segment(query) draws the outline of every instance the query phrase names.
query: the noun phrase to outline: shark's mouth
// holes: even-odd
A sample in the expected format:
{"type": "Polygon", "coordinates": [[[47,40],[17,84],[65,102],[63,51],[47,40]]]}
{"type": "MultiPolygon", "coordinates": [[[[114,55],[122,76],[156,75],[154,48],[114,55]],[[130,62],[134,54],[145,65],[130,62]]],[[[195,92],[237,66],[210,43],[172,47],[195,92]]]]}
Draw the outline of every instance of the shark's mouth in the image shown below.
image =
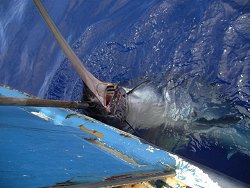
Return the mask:
{"type": "Polygon", "coordinates": [[[115,87],[109,88],[106,92],[106,106],[103,106],[101,103],[85,84],[82,100],[82,102],[86,102],[89,103],[89,107],[84,109],[83,113],[96,119],[103,122],[118,128],[122,128],[123,125],[126,120],[128,111],[127,98],[128,97],[126,92],[124,88],[116,85],[115,87]]]}
{"type": "Polygon", "coordinates": [[[110,102],[108,107],[109,107],[110,114],[121,121],[122,122],[124,122],[126,120],[127,112],[127,94],[125,90],[122,87],[118,86],[117,86],[115,90],[112,98],[110,102]]]}

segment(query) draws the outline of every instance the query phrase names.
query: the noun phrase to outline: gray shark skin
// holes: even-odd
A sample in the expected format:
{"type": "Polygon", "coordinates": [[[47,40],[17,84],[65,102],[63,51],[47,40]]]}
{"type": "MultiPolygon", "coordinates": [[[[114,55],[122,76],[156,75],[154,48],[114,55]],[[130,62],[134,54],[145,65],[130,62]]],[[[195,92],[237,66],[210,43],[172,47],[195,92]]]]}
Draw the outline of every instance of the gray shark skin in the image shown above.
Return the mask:
{"type": "Polygon", "coordinates": [[[101,105],[90,92],[87,88],[84,92],[83,101],[94,101],[94,105],[84,111],[85,114],[123,130],[136,134],[141,137],[150,142],[173,152],[188,148],[195,151],[204,148],[209,148],[215,146],[227,151],[227,158],[229,159],[238,152],[250,156],[250,142],[249,144],[250,133],[249,128],[246,128],[249,124],[248,114],[242,114],[224,93],[220,85],[211,83],[203,76],[199,74],[185,74],[181,71],[177,72],[170,69],[163,75],[152,77],[148,80],[131,82],[124,84],[119,88],[127,91],[126,99],[126,103],[120,103],[116,101],[113,105],[122,110],[123,118],[115,113],[106,113],[101,107],[101,105]],[[131,89],[127,89],[133,86],[135,86],[131,89]]]}
{"type": "Polygon", "coordinates": [[[210,83],[205,78],[198,74],[185,76],[184,74],[175,72],[171,70],[164,76],[142,83],[128,93],[127,100],[127,110],[126,121],[137,131],[143,130],[140,136],[153,143],[174,152],[188,147],[194,150],[198,150],[202,148],[208,148],[214,146],[218,146],[226,150],[228,159],[238,152],[243,153],[250,156],[250,142],[249,144],[250,133],[249,129],[243,128],[249,125],[249,120],[244,114],[240,113],[236,106],[228,100],[220,86],[210,83]]]}

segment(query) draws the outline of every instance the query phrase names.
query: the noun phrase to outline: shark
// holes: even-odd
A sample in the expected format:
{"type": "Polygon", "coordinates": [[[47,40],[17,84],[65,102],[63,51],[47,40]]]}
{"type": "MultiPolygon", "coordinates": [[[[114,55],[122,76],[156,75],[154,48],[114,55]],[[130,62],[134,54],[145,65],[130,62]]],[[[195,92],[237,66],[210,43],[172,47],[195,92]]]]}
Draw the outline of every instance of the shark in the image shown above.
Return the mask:
{"type": "MultiPolygon", "coordinates": [[[[171,151],[177,153],[183,149],[189,148],[195,150],[209,149],[213,147],[221,147],[226,153],[228,161],[233,156],[238,153],[245,155],[250,156],[250,145],[249,141],[250,135],[248,129],[244,129],[244,126],[248,125],[249,121],[227,97],[219,86],[209,82],[203,75],[198,73],[191,74],[186,74],[182,71],[176,71],[170,69],[163,75],[152,77],[145,81],[141,82],[131,89],[126,89],[126,113],[124,116],[123,123],[117,124],[123,126],[118,128],[125,129],[134,133],[148,141],[171,151]]],[[[135,85],[135,83],[129,85],[135,85]]]]}
{"type": "Polygon", "coordinates": [[[243,153],[250,156],[250,133],[240,129],[241,124],[247,124],[239,111],[227,98],[223,93],[221,88],[208,82],[205,76],[198,72],[187,74],[183,70],[169,69],[164,75],[152,77],[142,81],[119,84],[100,81],[85,68],[84,64],[77,56],[63,37],[58,29],[39,0],[34,0],[35,4],[48,26],[54,36],[85,85],[82,100],[90,104],[88,108],[84,110],[85,114],[106,123],[118,128],[129,131],[169,150],[176,151],[193,143],[193,149],[198,149],[201,144],[204,148],[213,145],[219,145],[228,151],[228,159],[238,152],[243,153]],[[143,135],[139,132],[144,129],[143,135]]]}

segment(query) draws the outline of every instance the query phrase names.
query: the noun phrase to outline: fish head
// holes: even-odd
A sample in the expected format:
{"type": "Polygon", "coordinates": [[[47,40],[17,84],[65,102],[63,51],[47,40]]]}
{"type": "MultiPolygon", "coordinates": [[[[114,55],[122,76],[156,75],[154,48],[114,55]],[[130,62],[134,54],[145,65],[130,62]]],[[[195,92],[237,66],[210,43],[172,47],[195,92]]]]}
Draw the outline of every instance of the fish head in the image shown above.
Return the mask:
{"type": "Polygon", "coordinates": [[[88,108],[83,110],[86,115],[87,115],[96,119],[103,122],[118,128],[121,128],[125,121],[127,114],[127,96],[126,92],[124,88],[117,85],[116,84],[115,88],[108,90],[106,96],[107,94],[106,101],[106,106],[103,106],[103,105],[97,98],[88,88],[89,87],[85,87],[84,96],[83,94],[82,100],[83,102],[87,102],[90,104],[88,108]]]}

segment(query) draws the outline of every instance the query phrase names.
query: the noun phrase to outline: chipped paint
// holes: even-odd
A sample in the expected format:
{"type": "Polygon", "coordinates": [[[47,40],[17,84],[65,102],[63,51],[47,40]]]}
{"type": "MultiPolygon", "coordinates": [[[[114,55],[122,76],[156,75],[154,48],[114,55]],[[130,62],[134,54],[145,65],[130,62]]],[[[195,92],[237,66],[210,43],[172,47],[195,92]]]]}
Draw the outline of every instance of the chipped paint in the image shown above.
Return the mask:
{"type": "Polygon", "coordinates": [[[133,137],[129,134],[125,133],[120,133],[120,135],[128,138],[132,138],[133,137]]]}
{"type": "Polygon", "coordinates": [[[98,137],[99,139],[103,139],[103,134],[95,130],[92,130],[88,129],[82,125],[79,125],[81,131],[83,131],[98,137]]]}
{"type": "Polygon", "coordinates": [[[147,149],[146,150],[153,153],[155,149],[155,148],[149,145],[147,149]]]}
{"type": "MultiPolygon", "coordinates": [[[[13,158],[6,158],[6,162],[2,161],[3,164],[9,167],[9,161],[15,162],[21,166],[27,165],[27,172],[23,172],[21,168],[14,171],[3,172],[5,176],[8,176],[11,180],[19,185],[20,183],[26,187],[32,183],[38,187],[45,187],[56,184],[56,182],[63,182],[70,179],[73,184],[77,182],[86,187],[100,187],[105,185],[110,186],[115,186],[129,184],[136,186],[141,182],[154,180],[158,179],[170,185],[174,180],[178,180],[175,187],[187,185],[190,187],[219,187],[218,183],[214,181],[212,177],[204,171],[179,157],[168,152],[152,146],[148,143],[137,137],[88,117],[77,113],[67,109],[40,107],[0,107],[2,117],[0,125],[4,126],[6,122],[11,125],[13,129],[4,129],[0,133],[2,143],[8,144],[13,147],[16,155],[12,155],[13,158]],[[50,165],[40,167],[50,175],[42,174],[44,181],[40,182],[32,176],[39,177],[41,175],[38,168],[27,160],[36,160],[41,164],[49,163],[50,165]],[[130,180],[124,179],[111,180],[107,182],[102,182],[108,177],[123,175],[126,174],[133,174],[130,180]],[[42,161],[42,158],[38,160],[36,156],[42,155],[46,152],[51,160],[42,161]],[[21,181],[16,181],[18,172],[19,172],[28,176],[22,177],[21,181]],[[166,169],[173,170],[167,174],[175,177],[167,179],[164,173],[166,169]],[[28,132],[34,129],[38,130],[42,128],[51,131],[33,132],[28,132]],[[160,174],[148,174],[145,176],[145,172],[153,172],[151,171],[160,172],[160,174]],[[23,147],[17,147],[11,143],[17,142],[23,147]],[[68,169],[66,173],[61,173],[60,169],[68,169]],[[53,162],[58,161],[63,166],[59,166],[53,162]],[[37,144],[41,144],[41,146],[37,151],[37,144]],[[29,127],[26,129],[20,130],[21,127],[29,127]],[[99,163],[99,165],[94,165],[94,169],[92,163],[99,163]],[[67,141],[62,146],[61,141],[67,141]],[[44,120],[33,117],[34,115],[44,120]],[[175,169],[176,175],[172,175],[175,169]],[[45,140],[43,138],[54,138],[45,140]],[[139,176],[142,172],[144,176],[139,176]],[[60,132],[59,135],[54,133],[60,132]],[[19,134],[17,138],[15,134],[19,134]],[[35,136],[28,136],[31,134],[35,136]],[[10,141],[10,135],[12,140],[10,141]]],[[[5,87],[0,87],[0,95],[12,97],[26,97],[28,96],[15,90],[11,90],[5,87]]],[[[5,156],[11,156],[7,153],[12,151],[5,147],[1,147],[1,152],[5,152],[5,156]]],[[[5,180],[5,184],[9,183],[5,180]]]]}
{"type": "Polygon", "coordinates": [[[78,116],[77,115],[76,113],[70,113],[72,114],[68,114],[65,118],[66,119],[70,118],[74,116],[78,116]]]}
{"type": "Polygon", "coordinates": [[[170,155],[175,158],[176,162],[177,169],[176,170],[176,174],[175,178],[182,182],[190,187],[207,187],[220,188],[219,184],[211,179],[208,174],[204,173],[203,170],[191,164],[177,156],[169,153],[169,155],[170,155]]]}
{"type": "Polygon", "coordinates": [[[135,161],[135,160],[128,156],[118,151],[113,149],[102,143],[96,140],[92,139],[85,139],[87,140],[93,144],[106,151],[111,154],[112,154],[117,157],[121,159],[130,164],[138,166],[142,166],[140,164],[135,161]]]}
{"type": "Polygon", "coordinates": [[[161,181],[165,182],[169,187],[175,187],[188,188],[188,186],[184,183],[180,181],[180,180],[175,177],[168,177],[165,179],[161,181]]]}
{"type": "Polygon", "coordinates": [[[76,112],[68,114],[67,115],[65,118],[66,119],[72,118],[73,116],[77,116],[79,118],[83,118],[93,123],[95,123],[100,122],[90,117],[83,114],[75,113],[76,112]]]}
{"type": "Polygon", "coordinates": [[[42,113],[38,112],[31,112],[31,114],[32,114],[39,117],[40,118],[44,119],[44,120],[48,121],[51,119],[49,117],[42,113]]]}

